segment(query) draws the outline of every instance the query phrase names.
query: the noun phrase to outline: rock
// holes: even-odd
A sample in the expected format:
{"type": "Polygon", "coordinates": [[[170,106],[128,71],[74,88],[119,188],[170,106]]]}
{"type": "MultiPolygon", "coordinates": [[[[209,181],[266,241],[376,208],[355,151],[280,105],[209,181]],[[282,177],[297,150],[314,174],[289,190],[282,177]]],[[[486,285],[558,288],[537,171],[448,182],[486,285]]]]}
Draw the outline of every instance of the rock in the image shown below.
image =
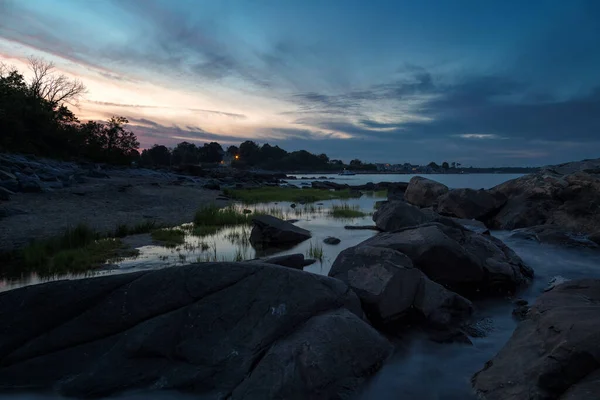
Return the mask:
{"type": "Polygon", "coordinates": [[[405,202],[399,201],[393,201],[382,205],[373,215],[373,219],[376,224],[377,228],[383,231],[393,231],[407,227],[419,225],[432,220],[419,209],[405,202]]]}
{"type": "Polygon", "coordinates": [[[439,223],[429,223],[417,227],[407,228],[393,233],[381,233],[365,241],[362,245],[390,248],[404,253],[412,260],[413,264],[432,280],[448,288],[464,295],[469,295],[479,292],[483,294],[513,292],[531,282],[533,271],[523,263],[521,259],[501,241],[491,236],[481,235],[458,226],[453,227],[439,223]]]}
{"type": "Polygon", "coordinates": [[[405,192],[408,186],[408,183],[397,183],[389,186],[387,190],[388,190],[387,197],[388,201],[404,201],[405,199],[405,192]]]}
{"type": "Polygon", "coordinates": [[[326,244],[332,245],[336,245],[340,243],[342,241],[338,238],[334,237],[328,237],[323,240],[323,242],[326,244]]]}
{"type": "Polygon", "coordinates": [[[0,187],[0,200],[6,201],[10,200],[11,196],[15,194],[11,191],[2,187],[0,187]]]}
{"type": "Polygon", "coordinates": [[[215,180],[209,180],[205,185],[204,183],[203,188],[210,190],[221,190],[221,187],[219,182],[215,180]]]}
{"type": "Polygon", "coordinates": [[[16,180],[2,180],[4,181],[0,181],[0,188],[3,188],[12,192],[18,192],[20,189],[19,182],[16,180]]]}
{"type": "Polygon", "coordinates": [[[17,180],[17,177],[13,174],[9,172],[2,170],[0,170],[0,181],[9,180],[17,180]]]}
{"type": "Polygon", "coordinates": [[[91,178],[97,178],[106,179],[111,177],[106,173],[98,170],[96,170],[94,169],[87,172],[87,176],[91,178]]]}
{"type": "Polygon", "coordinates": [[[296,204],[295,203],[291,203],[293,204],[290,204],[291,209],[292,208],[296,208],[296,204]]]}
{"type": "Polygon", "coordinates": [[[556,286],[560,285],[569,281],[570,280],[561,276],[555,276],[551,278],[547,285],[542,291],[547,292],[553,290],[556,286]]]}
{"type": "Polygon", "coordinates": [[[218,393],[232,399],[269,398],[330,398],[354,392],[364,379],[376,371],[392,352],[390,343],[363,320],[359,298],[340,280],[266,264],[252,263],[204,263],[174,268],[114,275],[89,279],[58,281],[0,293],[0,314],[4,322],[0,327],[0,385],[3,389],[54,390],[71,397],[104,397],[121,392],[145,388],[186,390],[200,397],[214,397],[218,393]]]}
{"type": "Polygon", "coordinates": [[[250,243],[255,247],[276,247],[280,245],[287,245],[299,243],[310,238],[311,236],[310,232],[304,229],[298,227],[288,222],[272,216],[264,215],[260,215],[253,218],[253,227],[250,238],[250,243]]]}
{"type": "Polygon", "coordinates": [[[372,230],[379,231],[379,229],[377,226],[373,225],[346,225],[345,224],[344,229],[351,230],[372,230]]]}
{"type": "Polygon", "coordinates": [[[26,193],[38,193],[43,191],[43,190],[38,180],[36,180],[32,178],[21,175],[19,178],[19,191],[26,193]]]}
{"type": "Polygon", "coordinates": [[[2,218],[6,218],[17,215],[23,215],[28,213],[20,209],[4,207],[0,207],[0,219],[2,218]]]}
{"type": "Polygon", "coordinates": [[[598,399],[598,391],[589,393],[594,388],[598,390],[600,358],[600,280],[589,280],[570,281],[539,297],[525,318],[517,327],[509,341],[492,360],[487,362],[484,368],[473,377],[473,385],[481,400],[578,399],[598,399]]]}
{"type": "Polygon", "coordinates": [[[513,303],[514,307],[514,308],[512,312],[513,317],[518,320],[521,321],[525,319],[530,308],[527,301],[522,299],[518,299],[513,303]]]}
{"type": "Polygon", "coordinates": [[[547,224],[553,225],[565,231],[588,234],[595,232],[600,224],[600,175],[583,172],[577,172],[567,175],[562,175],[551,169],[546,169],[537,173],[524,176],[504,183],[491,189],[491,193],[500,193],[508,198],[507,202],[498,213],[489,219],[488,225],[494,228],[511,230],[515,229],[547,224]]]}
{"type": "Polygon", "coordinates": [[[412,262],[406,255],[388,248],[374,247],[361,244],[342,251],[338,256],[332,266],[329,275],[343,281],[355,291],[360,298],[370,320],[379,325],[383,325],[404,317],[411,317],[416,312],[418,318],[423,319],[430,325],[436,327],[445,327],[457,324],[470,316],[472,309],[470,301],[448,290],[427,278],[419,269],[414,268],[412,262]]]}
{"type": "Polygon", "coordinates": [[[410,203],[419,207],[429,207],[435,205],[438,198],[449,191],[448,187],[438,182],[420,176],[416,176],[410,179],[407,189],[404,194],[404,198],[410,203]]]}
{"type": "Polygon", "coordinates": [[[264,259],[251,260],[250,262],[257,262],[282,266],[295,269],[301,270],[307,265],[303,254],[293,254],[289,255],[278,256],[264,259]]]}
{"type": "Polygon", "coordinates": [[[453,221],[459,224],[465,228],[474,232],[482,234],[489,233],[489,230],[483,222],[477,220],[471,219],[451,218],[453,221]]]}
{"type": "Polygon", "coordinates": [[[444,215],[465,219],[475,219],[479,220],[486,219],[502,207],[507,201],[506,197],[501,193],[497,192],[493,194],[485,190],[461,189],[453,189],[438,198],[437,212],[444,215]]]}
{"type": "Polygon", "coordinates": [[[252,212],[252,210],[248,209],[243,209],[243,213],[246,214],[251,214],[252,212]]]}
{"type": "Polygon", "coordinates": [[[540,225],[527,228],[515,229],[511,234],[512,237],[535,241],[541,243],[573,247],[599,248],[599,246],[588,238],[584,236],[564,231],[559,227],[552,225],[540,225]]]}
{"type": "Polygon", "coordinates": [[[461,330],[456,329],[454,330],[444,330],[442,331],[429,333],[428,338],[432,341],[438,343],[445,343],[443,344],[452,343],[456,343],[469,345],[473,344],[467,335],[461,330]]]}
{"type": "Polygon", "coordinates": [[[467,334],[472,337],[477,338],[487,337],[494,329],[494,321],[490,318],[482,318],[475,321],[470,322],[462,326],[462,330],[467,334]]]}
{"type": "Polygon", "coordinates": [[[599,245],[600,245],[600,231],[596,231],[598,232],[592,233],[592,234],[588,236],[588,240],[589,240],[599,245]]]}

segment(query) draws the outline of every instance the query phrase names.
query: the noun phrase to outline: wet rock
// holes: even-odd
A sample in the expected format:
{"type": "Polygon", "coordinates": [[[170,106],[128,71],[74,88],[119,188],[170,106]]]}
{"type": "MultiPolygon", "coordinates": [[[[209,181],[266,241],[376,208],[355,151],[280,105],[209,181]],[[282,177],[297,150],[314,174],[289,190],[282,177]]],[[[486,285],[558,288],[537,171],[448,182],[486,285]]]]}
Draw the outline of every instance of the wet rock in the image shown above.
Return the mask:
{"type": "Polygon", "coordinates": [[[243,213],[246,214],[251,214],[252,212],[252,210],[248,209],[243,209],[243,213]]]}
{"type": "Polygon", "coordinates": [[[2,187],[0,187],[0,200],[6,201],[10,200],[11,196],[15,193],[11,191],[2,187]]]}
{"type": "Polygon", "coordinates": [[[255,262],[271,264],[282,266],[294,269],[302,270],[307,264],[303,254],[290,254],[292,255],[287,255],[272,257],[263,259],[252,260],[248,262],[255,262]]]}
{"type": "Polygon", "coordinates": [[[420,176],[416,176],[410,179],[407,189],[404,194],[406,201],[419,207],[430,207],[437,203],[438,198],[449,191],[448,187],[438,182],[420,176]]]}
{"type": "Polygon", "coordinates": [[[4,181],[0,181],[0,188],[3,188],[12,192],[18,192],[20,189],[19,182],[16,180],[2,180],[4,181]]]}
{"type": "Polygon", "coordinates": [[[26,193],[39,193],[43,191],[42,187],[39,181],[33,178],[22,175],[19,178],[19,191],[26,193]]]}
{"type": "Polygon", "coordinates": [[[323,242],[326,244],[332,245],[336,245],[340,243],[342,241],[338,238],[334,237],[328,237],[323,240],[323,242]]]}
{"type": "Polygon", "coordinates": [[[496,192],[493,194],[485,190],[461,189],[453,189],[438,198],[437,212],[441,214],[464,219],[475,219],[480,220],[486,218],[495,212],[506,203],[507,199],[502,193],[496,192]]]}
{"type": "Polygon", "coordinates": [[[525,319],[526,318],[530,308],[528,303],[527,301],[522,299],[518,299],[513,303],[514,307],[512,313],[513,317],[518,320],[521,321],[525,319]]]}
{"type": "Polygon", "coordinates": [[[203,397],[227,392],[230,399],[269,398],[332,398],[342,393],[351,395],[367,377],[375,372],[393,351],[389,342],[363,320],[359,298],[343,283],[338,280],[281,267],[255,263],[204,263],[175,268],[115,275],[90,279],[60,281],[18,289],[0,294],[0,314],[6,323],[0,324],[0,386],[6,390],[27,387],[32,390],[54,390],[71,397],[102,397],[139,388],[181,389],[203,397]]]}
{"type": "Polygon", "coordinates": [[[472,305],[468,300],[448,290],[427,278],[419,269],[413,267],[411,260],[405,255],[392,249],[367,246],[362,244],[342,251],[338,256],[332,266],[329,275],[345,282],[358,294],[371,321],[379,325],[386,325],[400,318],[411,317],[416,313],[418,318],[425,320],[428,325],[436,327],[447,327],[464,321],[472,312],[472,305]]]}
{"type": "Polygon", "coordinates": [[[373,225],[347,225],[343,227],[345,228],[343,229],[352,230],[372,230],[379,231],[379,229],[377,226],[373,225]]]}
{"type": "Polygon", "coordinates": [[[254,247],[264,247],[286,245],[299,243],[310,238],[311,236],[310,232],[304,229],[298,227],[288,222],[272,216],[264,215],[253,217],[252,221],[254,226],[251,232],[250,241],[254,247]]]}
{"type": "Polygon", "coordinates": [[[511,233],[511,236],[517,238],[534,241],[541,243],[573,247],[598,248],[598,245],[585,236],[565,231],[558,227],[553,225],[539,225],[528,228],[523,228],[515,230],[511,233]]]}
{"type": "Polygon", "coordinates": [[[210,190],[221,190],[221,188],[220,183],[216,180],[211,180],[209,181],[203,185],[203,188],[210,190]]]}
{"type": "Polygon", "coordinates": [[[93,169],[87,172],[87,176],[91,178],[94,178],[107,179],[111,177],[106,173],[102,171],[93,169]]]}
{"type": "Polygon", "coordinates": [[[465,228],[474,232],[482,234],[486,233],[489,234],[489,230],[483,222],[477,220],[471,219],[451,218],[453,221],[459,224],[465,228]]]}
{"type": "Polygon", "coordinates": [[[458,225],[453,227],[439,223],[429,223],[417,227],[413,227],[390,233],[381,233],[363,242],[364,245],[394,249],[403,253],[410,257],[414,265],[422,271],[432,280],[450,289],[462,294],[470,294],[477,292],[484,294],[512,292],[530,283],[534,273],[521,259],[501,241],[491,236],[481,235],[463,228],[458,225]]]}
{"type": "Polygon", "coordinates": [[[548,283],[546,287],[542,291],[547,292],[553,290],[556,286],[560,285],[569,281],[570,280],[561,276],[554,276],[548,283]]]}
{"type": "Polygon", "coordinates": [[[462,330],[467,334],[472,337],[477,338],[487,337],[494,329],[494,324],[491,318],[485,317],[487,318],[481,318],[474,321],[468,323],[462,326],[462,330]]]}
{"type": "Polygon", "coordinates": [[[296,204],[295,203],[291,203],[293,204],[290,204],[291,209],[292,208],[296,208],[296,204]]]}
{"type": "Polygon", "coordinates": [[[559,173],[553,169],[545,169],[537,173],[532,174],[506,182],[491,189],[491,193],[500,193],[509,199],[496,215],[490,218],[489,225],[494,228],[510,230],[548,224],[556,226],[564,231],[589,234],[595,232],[600,224],[600,214],[597,206],[600,202],[600,175],[583,172],[577,172],[566,175],[559,173]]]}
{"type": "Polygon", "coordinates": [[[9,180],[17,180],[17,177],[13,174],[9,172],[2,170],[0,170],[0,181],[9,180]]]}
{"type": "Polygon", "coordinates": [[[600,359],[600,280],[589,279],[567,282],[540,296],[534,304],[524,320],[518,326],[508,342],[493,359],[487,362],[484,368],[473,377],[473,385],[479,397],[484,400],[575,399],[597,399],[598,392],[589,392],[598,386],[600,359]]]}
{"type": "Polygon", "coordinates": [[[383,231],[393,231],[411,226],[415,226],[432,220],[420,210],[420,209],[405,202],[399,201],[393,201],[382,205],[373,215],[373,219],[376,224],[377,228],[383,231]]]}
{"type": "Polygon", "coordinates": [[[598,231],[588,236],[588,239],[593,242],[599,245],[600,245],[600,231],[598,231]]]}

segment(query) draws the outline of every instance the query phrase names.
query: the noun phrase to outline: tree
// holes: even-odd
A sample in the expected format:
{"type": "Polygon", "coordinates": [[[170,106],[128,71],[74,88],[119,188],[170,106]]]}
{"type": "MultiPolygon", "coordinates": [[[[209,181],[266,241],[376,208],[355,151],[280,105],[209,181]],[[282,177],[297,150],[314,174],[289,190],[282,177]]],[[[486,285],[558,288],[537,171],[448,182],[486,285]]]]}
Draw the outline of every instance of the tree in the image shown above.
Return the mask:
{"type": "Polygon", "coordinates": [[[247,165],[254,165],[258,163],[260,159],[260,147],[255,142],[251,141],[245,141],[240,145],[239,149],[241,161],[247,165]]]}
{"type": "Polygon", "coordinates": [[[449,169],[449,165],[447,161],[446,163],[445,160],[442,164],[442,168],[445,169],[449,169]]]}
{"type": "Polygon", "coordinates": [[[154,144],[152,148],[143,150],[141,155],[141,159],[142,163],[146,165],[163,166],[169,166],[171,162],[171,153],[166,146],[154,144]]]}
{"type": "Polygon", "coordinates": [[[351,160],[349,165],[352,167],[358,168],[359,167],[363,164],[361,160],[357,159],[352,159],[354,160],[351,160]]]}
{"type": "Polygon", "coordinates": [[[172,162],[174,165],[189,164],[198,164],[200,161],[200,153],[198,147],[192,143],[186,142],[181,142],[173,149],[172,154],[172,162]]]}
{"type": "Polygon", "coordinates": [[[29,84],[29,88],[33,96],[44,99],[53,104],[58,106],[64,103],[76,105],[81,97],[87,91],[84,85],[79,79],[69,79],[66,75],[54,73],[55,65],[40,58],[29,57],[29,67],[33,74],[29,84]]]}
{"type": "Polygon", "coordinates": [[[236,146],[232,145],[227,148],[227,153],[233,157],[236,155],[239,155],[239,148],[236,146]]]}
{"type": "Polygon", "coordinates": [[[139,156],[138,150],[139,144],[135,135],[133,132],[125,130],[125,126],[129,121],[124,117],[113,116],[105,123],[90,121],[82,125],[81,132],[85,135],[87,151],[87,157],[95,161],[119,164],[128,164],[139,156]]]}
{"type": "Polygon", "coordinates": [[[215,142],[212,142],[207,144],[205,143],[202,148],[199,148],[199,158],[201,162],[212,163],[216,163],[220,162],[223,158],[224,151],[219,143],[215,142]]]}
{"type": "Polygon", "coordinates": [[[457,164],[456,162],[452,162],[451,164],[451,168],[454,168],[452,169],[456,168],[457,164]]]}
{"type": "Polygon", "coordinates": [[[318,157],[324,165],[329,163],[329,158],[326,154],[322,153],[323,154],[318,155],[318,157]]]}
{"type": "Polygon", "coordinates": [[[427,166],[433,169],[439,169],[440,167],[439,165],[434,162],[432,162],[427,165],[427,166]]]}

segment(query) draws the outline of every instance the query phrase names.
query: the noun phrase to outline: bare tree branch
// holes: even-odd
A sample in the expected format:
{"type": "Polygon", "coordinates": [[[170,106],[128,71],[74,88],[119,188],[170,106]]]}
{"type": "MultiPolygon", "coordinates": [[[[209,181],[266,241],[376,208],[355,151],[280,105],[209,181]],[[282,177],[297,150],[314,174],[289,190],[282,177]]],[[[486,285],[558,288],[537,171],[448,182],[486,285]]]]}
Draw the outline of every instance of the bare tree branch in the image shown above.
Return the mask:
{"type": "Polygon", "coordinates": [[[55,65],[40,58],[32,57],[28,58],[30,70],[34,73],[30,83],[30,89],[34,95],[57,105],[64,103],[73,105],[77,105],[80,98],[86,93],[86,89],[83,83],[77,79],[71,79],[63,74],[57,74],[53,72],[55,65]]]}

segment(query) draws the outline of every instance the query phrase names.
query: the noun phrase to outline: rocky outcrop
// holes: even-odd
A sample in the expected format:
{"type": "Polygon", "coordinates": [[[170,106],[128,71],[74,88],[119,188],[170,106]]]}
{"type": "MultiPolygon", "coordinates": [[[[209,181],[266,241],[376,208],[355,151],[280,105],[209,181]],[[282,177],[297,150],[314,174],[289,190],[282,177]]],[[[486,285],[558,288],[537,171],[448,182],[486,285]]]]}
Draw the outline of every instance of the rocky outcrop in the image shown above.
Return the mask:
{"type": "Polygon", "coordinates": [[[311,237],[310,232],[306,230],[296,226],[291,223],[272,216],[264,215],[260,215],[252,218],[253,226],[250,237],[250,243],[255,247],[276,247],[296,244],[308,239],[311,237]]]}
{"type": "Polygon", "coordinates": [[[383,231],[392,231],[411,226],[415,226],[426,222],[430,222],[431,218],[426,215],[418,208],[402,201],[388,201],[390,202],[383,203],[373,216],[373,220],[376,224],[377,228],[383,231]]]}
{"type": "Polygon", "coordinates": [[[140,388],[181,389],[203,395],[235,399],[264,398],[334,398],[349,394],[388,357],[392,349],[388,341],[361,319],[362,311],[358,297],[342,281],[271,265],[252,263],[207,263],[159,270],[79,280],[61,281],[0,293],[0,389],[56,390],[68,396],[79,397],[97,397],[140,388]]]}
{"type": "Polygon", "coordinates": [[[410,181],[404,195],[405,200],[410,203],[419,207],[429,207],[435,205],[438,198],[449,191],[448,187],[438,182],[419,176],[414,176],[410,181]]]}
{"type": "Polygon", "coordinates": [[[534,273],[521,259],[501,241],[491,236],[479,234],[461,227],[458,223],[453,226],[440,223],[429,223],[420,226],[407,228],[399,231],[379,234],[365,241],[361,245],[389,248],[405,254],[412,260],[413,264],[432,280],[450,289],[467,296],[477,292],[482,294],[512,292],[530,283],[534,273]]]}
{"type": "Polygon", "coordinates": [[[427,278],[420,270],[414,267],[411,260],[405,255],[392,249],[365,245],[359,245],[342,251],[333,264],[328,276],[342,280],[357,293],[370,320],[381,326],[402,318],[417,318],[436,328],[447,328],[462,322],[472,314],[471,302],[427,278]]]}
{"type": "Polygon", "coordinates": [[[277,265],[294,269],[302,270],[306,266],[311,265],[317,261],[313,259],[305,259],[304,255],[300,253],[295,253],[297,254],[292,254],[272,257],[261,259],[256,259],[246,261],[248,262],[254,262],[270,264],[277,265]]]}
{"type": "Polygon", "coordinates": [[[506,197],[501,193],[497,193],[493,194],[485,190],[461,189],[454,189],[441,196],[437,200],[437,210],[440,214],[465,219],[472,219],[481,220],[486,218],[494,213],[506,203],[506,197]]]}
{"type": "MultiPolygon", "coordinates": [[[[553,169],[545,169],[537,173],[524,176],[504,183],[491,189],[491,194],[500,194],[507,197],[508,201],[497,213],[488,220],[488,225],[494,228],[511,230],[515,229],[547,224],[553,225],[567,232],[592,234],[600,224],[600,170],[579,171],[565,175],[553,169]]],[[[569,171],[576,167],[572,166],[557,169],[569,171]]]]}
{"type": "Polygon", "coordinates": [[[533,399],[556,400],[585,400],[597,399],[600,387],[600,280],[581,280],[567,282],[542,295],[531,308],[517,328],[504,348],[473,377],[473,386],[482,400],[528,400],[533,399]]]}
{"type": "Polygon", "coordinates": [[[583,235],[577,235],[572,233],[566,232],[559,228],[553,225],[539,225],[533,227],[517,229],[512,232],[510,236],[522,239],[535,241],[541,243],[573,247],[599,248],[600,246],[591,239],[583,235]]]}

